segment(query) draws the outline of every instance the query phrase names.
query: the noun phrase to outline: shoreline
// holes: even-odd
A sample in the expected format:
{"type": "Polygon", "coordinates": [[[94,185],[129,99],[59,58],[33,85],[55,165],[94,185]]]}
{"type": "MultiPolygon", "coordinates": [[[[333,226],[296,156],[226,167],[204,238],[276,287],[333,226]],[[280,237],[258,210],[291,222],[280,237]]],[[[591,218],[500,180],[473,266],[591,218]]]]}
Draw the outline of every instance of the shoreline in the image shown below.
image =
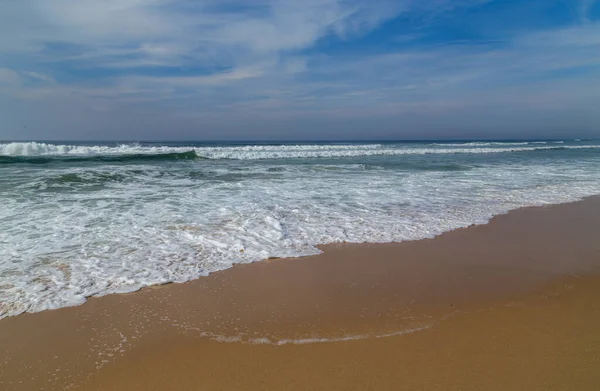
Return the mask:
{"type": "MultiPolygon", "coordinates": [[[[140,372],[129,371],[144,362],[144,375],[160,384],[160,375],[149,369],[159,365],[160,357],[167,358],[164,376],[178,372],[176,367],[192,357],[208,365],[198,352],[207,350],[218,357],[223,350],[247,358],[261,355],[265,350],[280,349],[281,353],[269,353],[282,359],[317,354],[321,348],[343,361],[344,350],[377,348],[380,355],[390,355],[384,347],[423,339],[422,334],[438,334],[442,325],[480,317],[512,303],[533,310],[546,306],[535,299],[559,289],[561,298],[570,295],[565,285],[582,294],[572,299],[572,304],[598,297],[600,274],[600,244],[596,244],[600,228],[600,196],[573,203],[522,208],[492,218],[488,223],[450,231],[431,239],[396,243],[333,244],[321,246],[322,254],[298,258],[284,258],[238,265],[186,283],[147,287],[132,293],[93,297],[80,306],[25,314],[0,320],[0,345],[6,358],[0,365],[0,388],[9,390],[77,388],[84,389],[122,389],[126,383],[133,389],[142,389],[140,372]]],[[[254,376],[236,364],[240,359],[230,362],[216,360],[250,379],[254,376]]],[[[208,367],[198,369],[180,382],[211,373],[208,367]]],[[[583,319],[593,315],[589,324],[595,324],[596,312],[589,310],[590,314],[577,314],[583,319]]],[[[376,354],[370,358],[385,367],[376,354]]],[[[266,374],[264,381],[279,379],[266,374]]]]}
{"type": "Polygon", "coordinates": [[[198,276],[182,282],[172,281],[147,285],[135,290],[123,292],[110,292],[85,296],[83,302],[76,304],[53,308],[44,309],[39,311],[25,311],[17,314],[0,317],[0,323],[5,319],[28,314],[34,314],[42,312],[60,310],[66,308],[78,307],[86,304],[89,300],[93,300],[113,295],[125,295],[136,294],[149,289],[159,289],[166,286],[172,285],[193,283],[197,280],[205,278],[215,274],[224,272],[230,269],[242,266],[265,262],[270,262],[276,260],[290,260],[308,258],[321,256],[326,251],[333,251],[345,246],[367,246],[396,245],[404,243],[433,240],[453,232],[480,226],[485,226],[490,224],[497,218],[515,213],[524,210],[544,208],[550,208],[565,205],[573,205],[595,199],[600,199],[600,194],[588,196],[572,201],[520,207],[515,209],[511,209],[501,213],[493,215],[484,222],[480,223],[474,223],[442,232],[433,236],[419,239],[387,242],[341,242],[317,244],[313,246],[321,253],[301,256],[279,257],[271,257],[245,263],[233,263],[228,267],[223,269],[212,271],[205,275],[198,276]]]}

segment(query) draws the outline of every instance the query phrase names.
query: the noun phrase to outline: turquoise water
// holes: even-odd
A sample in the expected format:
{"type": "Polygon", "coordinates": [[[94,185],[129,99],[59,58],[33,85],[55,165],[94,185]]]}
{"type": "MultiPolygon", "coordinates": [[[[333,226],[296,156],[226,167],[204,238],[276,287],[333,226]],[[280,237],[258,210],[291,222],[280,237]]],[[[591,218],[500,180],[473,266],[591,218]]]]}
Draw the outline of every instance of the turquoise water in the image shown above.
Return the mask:
{"type": "Polygon", "coordinates": [[[227,144],[211,143],[44,143],[40,142],[0,143],[0,317],[79,304],[89,296],[132,291],[151,284],[187,281],[233,265],[270,258],[318,254],[317,244],[336,242],[388,242],[427,238],[455,228],[486,222],[490,217],[519,207],[567,202],[600,193],[600,141],[463,142],[227,144]]]}

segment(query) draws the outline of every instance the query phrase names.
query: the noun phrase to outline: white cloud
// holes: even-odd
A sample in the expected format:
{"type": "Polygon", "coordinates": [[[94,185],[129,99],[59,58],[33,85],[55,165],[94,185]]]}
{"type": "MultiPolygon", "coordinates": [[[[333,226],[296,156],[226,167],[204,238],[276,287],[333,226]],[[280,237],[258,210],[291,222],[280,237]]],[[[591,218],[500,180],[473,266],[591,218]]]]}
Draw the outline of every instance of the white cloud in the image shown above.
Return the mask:
{"type": "MultiPolygon", "coordinates": [[[[0,2],[0,33],[4,38],[0,42],[0,51],[8,52],[37,51],[47,43],[74,44],[79,55],[95,55],[96,66],[103,64],[97,62],[101,58],[112,62],[115,58],[134,55],[139,57],[132,65],[139,64],[139,58],[166,63],[171,59],[176,66],[186,57],[193,62],[212,60],[251,61],[253,57],[273,52],[295,50],[306,48],[325,35],[333,33],[344,36],[360,33],[376,26],[399,12],[398,2],[387,0],[380,1],[374,6],[365,0],[308,0],[304,1],[280,0],[265,2],[241,2],[224,7],[222,2],[215,0],[42,0],[32,0],[28,2],[0,2]]],[[[64,54],[52,53],[42,60],[55,60],[64,54]]]]}
{"type": "MultiPolygon", "coordinates": [[[[24,2],[0,2],[0,58],[10,58],[12,63],[21,63],[24,69],[39,65],[60,68],[66,66],[84,74],[87,70],[98,69],[114,70],[130,74],[129,78],[101,79],[92,77],[79,84],[85,90],[96,84],[113,85],[115,94],[121,95],[123,87],[147,91],[155,89],[164,93],[164,87],[178,88],[225,84],[266,75],[278,79],[281,74],[297,74],[307,70],[307,59],[298,53],[328,35],[336,35],[344,39],[366,32],[402,11],[412,0],[383,0],[373,4],[367,0],[266,0],[250,1],[204,0],[32,0],[24,2]],[[178,77],[166,74],[154,77],[140,76],[142,68],[167,67],[189,70],[202,75],[178,77]],[[142,88],[130,86],[141,84],[142,88]]],[[[29,74],[29,78],[53,82],[52,77],[39,72],[29,74]]],[[[39,96],[31,92],[19,96],[39,96]]],[[[54,89],[60,91],[66,89],[58,85],[54,89]]]]}

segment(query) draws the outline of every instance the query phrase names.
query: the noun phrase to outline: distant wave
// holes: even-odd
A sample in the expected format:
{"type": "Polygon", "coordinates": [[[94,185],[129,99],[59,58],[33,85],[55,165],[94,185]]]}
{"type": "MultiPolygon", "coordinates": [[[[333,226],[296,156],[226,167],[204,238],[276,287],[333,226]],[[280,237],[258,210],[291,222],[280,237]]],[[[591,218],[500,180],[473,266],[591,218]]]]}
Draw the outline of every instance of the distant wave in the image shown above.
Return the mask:
{"type": "Polygon", "coordinates": [[[263,145],[204,147],[143,146],[136,144],[113,146],[93,146],[59,145],[31,142],[27,143],[16,143],[0,144],[0,164],[22,163],[41,164],[58,161],[90,161],[119,162],[157,160],[229,159],[236,160],[327,158],[371,156],[446,154],[484,154],[533,151],[600,148],[600,145],[561,146],[533,145],[526,143],[479,143],[457,144],[432,144],[423,146],[370,144],[352,145],[263,145]]]}
{"type": "MultiPolygon", "coordinates": [[[[435,143],[431,145],[443,147],[477,147],[498,146],[506,146],[504,147],[512,146],[516,146],[529,145],[531,142],[465,142],[461,143],[435,143]]],[[[530,144],[534,144],[538,143],[542,144],[546,144],[546,142],[533,142],[530,144]]]]}
{"type": "Polygon", "coordinates": [[[197,155],[194,149],[186,152],[156,153],[158,154],[134,154],[112,155],[33,155],[4,156],[0,155],[0,164],[15,164],[19,163],[38,164],[45,164],[53,162],[108,162],[106,163],[114,162],[157,161],[180,160],[186,160],[205,159],[197,155]]]}
{"type": "Polygon", "coordinates": [[[249,145],[218,147],[193,147],[183,146],[179,147],[167,146],[145,146],[137,144],[123,144],[116,146],[104,146],[66,145],[32,142],[15,142],[11,143],[0,144],[0,155],[11,156],[32,156],[55,155],[110,155],[133,154],[153,154],[176,153],[187,152],[191,150],[200,151],[214,151],[225,150],[233,152],[259,152],[268,150],[279,151],[293,151],[336,150],[362,150],[367,149],[382,148],[382,144],[367,144],[359,145],[352,144],[330,145],[249,145]]]}
{"type": "Polygon", "coordinates": [[[513,146],[536,145],[559,144],[564,144],[564,141],[534,141],[512,142],[501,142],[503,141],[487,142],[478,141],[476,142],[448,143],[435,143],[431,145],[443,147],[481,147],[500,146],[509,147],[513,146]]]}

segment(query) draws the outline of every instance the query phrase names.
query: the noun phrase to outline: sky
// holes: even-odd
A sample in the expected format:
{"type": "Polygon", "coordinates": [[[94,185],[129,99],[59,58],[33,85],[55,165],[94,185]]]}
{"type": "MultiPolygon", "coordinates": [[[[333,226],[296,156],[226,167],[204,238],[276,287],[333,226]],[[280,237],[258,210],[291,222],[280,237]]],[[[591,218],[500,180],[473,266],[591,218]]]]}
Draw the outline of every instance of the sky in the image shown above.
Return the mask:
{"type": "Polygon", "coordinates": [[[600,0],[0,0],[0,140],[293,140],[571,138],[600,137],[600,0]]]}

